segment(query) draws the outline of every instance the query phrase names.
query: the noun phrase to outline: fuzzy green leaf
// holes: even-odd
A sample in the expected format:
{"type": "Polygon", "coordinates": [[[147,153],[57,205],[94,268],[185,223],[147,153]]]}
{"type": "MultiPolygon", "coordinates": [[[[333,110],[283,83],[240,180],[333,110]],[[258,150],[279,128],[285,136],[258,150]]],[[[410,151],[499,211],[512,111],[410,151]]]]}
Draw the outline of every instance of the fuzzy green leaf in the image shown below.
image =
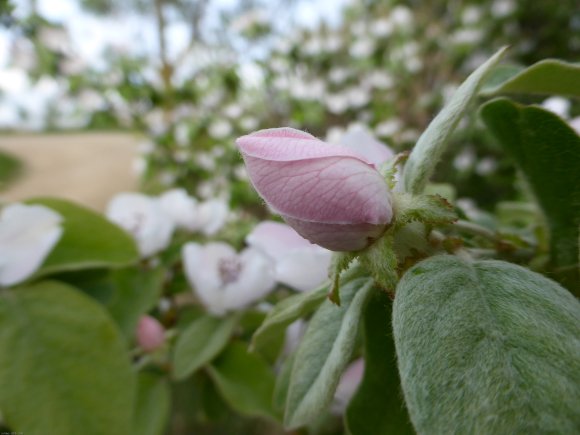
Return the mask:
{"type": "Polygon", "coordinates": [[[134,376],[122,338],[113,321],[101,305],[73,288],[56,282],[42,282],[33,286],[0,292],[0,399],[0,408],[8,425],[16,431],[33,434],[41,433],[72,434],[81,432],[88,435],[116,434],[121,435],[131,433],[133,416],[134,376]]]}
{"type": "Polygon", "coordinates": [[[173,377],[177,380],[183,380],[200,368],[213,360],[226,346],[239,319],[236,315],[224,318],[217,318],[210,315],[204,315],[193,322],[181,333],[176,343],[172,357],[173,363],[173,377]]]}
{"type": "Polygon", "coordinates": [[[318,307],[327,295],[328,287],[324,286],[312,291],[296,294],[285,299],[280,302],[270,311],[262,324],[253,335],[250,349],[253,351],[258,351],[269,346],[273,341],[282,340],[285,331],[288,325],[309,313],[318,307]]]}
{"type": "Polygon", "coordinates": [[[274,375],[268,365],[258,355],[248,352],[245,344],[234,342],[228,346],[224,352],[208,367],[208,371],[218,390],[227,403],[235,410],[244,415],[269,417],[278,420],[278,415],[273,409],[272,403],[275,381],[274,375]]]}
{"type": "Polygon", "coordinates": [[[528,433],[541,434],[547,433],[570,434],[580,431],[580,305],[573,295],[553,281],[520,266],[499,261],[468,262],[452,256],[437,256],[417,264],[406,273],[398,286],[393,309],[393,326],[401,380],[411,418],[418,433],[504,434],[528,433]]]}
{"type": "Polygon", "coordinates": [[[551,59],[547,59],[538,62],[523,70],[506,78],[506,80],[489,87],[484,90],[483,95],[516,94],[535,94],[575,96],[580,98],[580,64],[567,63],[559,60],[551,59]]]}
{"type": "Polygon", "coordinates": [[[128,265],[137,261],[139,257],[134,240],[123,230],[109,221],[101,215],[89,209],[65,200],[53,198],[34,198],[26,203],[43,205],[54,210],[62,215],[64,232],[60,240],[44,262],[40,269],[35,273],[34,278],[52,273],[102,267],[120,267],[128,265]]]}
{"type": "Polygon", "coordinates": [[[483,106],[481,112],[483,120],[505,150],[514,160],[525,176],[547,218],[551,237],[551,258],[558,277],[566,287],[580,295],[580,275],[578,265],[578,230],[580,223],[580,138],[571,127],[555,114],[534,106],[523,106],[506,99],[497,99],[483,106]]]}
{"type": "Polygon", "coordinates": [[[368,278],[359,278],[344,284],[341,289],[341,307],[337,306],[328,300],[323,303],[311,320],[306,333],[298,348],[292,370],[286,404],[284,425],[288,429],[293,429],[307,424],[319,417],[331,402],[340,377],[351,357],[356,341],[360,318],[365,304],[372,291],[372,280],[368,278]]]}
{"type": "Polygon", "coordinates": [[[395,348],[391,330],[391,302],[387,294],[379,292],[369,302],[365,310],[363,323],[365,372],[360,387],[348,406],[345,417],[346,426],[352,435],[389,435],[393,434],[402,435],[415,433],[409,419],[403,399],[396,361],[395,348]]]}
{"type": "Polygon", "coordinates": [[[166,379],[159,375],[151,373],[143,372],[138,375],[137,397],[136,399],[134,423],[134,435],[162,435],[165,431],[170,409],[170,390],[166,379]]]}
{"type": "Polygon", "coordinates": [[[445,150],[450,137],[461,119],[465,114],[470,103],[488,74],[503,57],[508,48],[502,48],[495,55],[473,72],[457,90],[449,102],[428,126],[419,139],[411,153],[403,171],[403,180],[404,191],[414,194],[421,193],[432,175],[438,162],[445,150]]]}

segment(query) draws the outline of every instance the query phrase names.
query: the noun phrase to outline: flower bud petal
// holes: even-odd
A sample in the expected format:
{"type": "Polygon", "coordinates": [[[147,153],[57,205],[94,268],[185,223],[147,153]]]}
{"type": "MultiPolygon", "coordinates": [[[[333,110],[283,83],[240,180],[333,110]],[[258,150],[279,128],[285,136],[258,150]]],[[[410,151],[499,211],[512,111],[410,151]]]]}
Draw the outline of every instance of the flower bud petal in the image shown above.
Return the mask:
{"type": "Polygon", "coordinates": [[[140,318],[137,328],[136,333],[137,342],[142,349],[147,352],[152,352],[164,344],[164,329],[157,319],[147,315],[145,315],[140,318]]]}
{"type": "Polygon", "coordinates": [[[325,143],[307,133],[288,128],[264,130],[239,138],[236,142],[244,158],[250,179],[258,192],[274,210],[303,237],[325,248],[337,251],[356,251],[364,248],[381,235],[392,218],[391,194],[386,183],[374,165],[349,148],[325,143]]]}

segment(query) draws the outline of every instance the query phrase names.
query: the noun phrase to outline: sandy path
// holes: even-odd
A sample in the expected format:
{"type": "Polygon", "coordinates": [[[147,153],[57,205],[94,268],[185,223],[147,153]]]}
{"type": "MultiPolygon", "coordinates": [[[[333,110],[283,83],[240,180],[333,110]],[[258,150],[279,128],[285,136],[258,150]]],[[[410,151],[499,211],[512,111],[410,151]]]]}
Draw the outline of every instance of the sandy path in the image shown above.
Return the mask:
{"type": "Polygon", "coordinates": [[[73,200],[97,210],[103,210],[111,197],[119,191],[133,190],[137,189],[137,180],[132,170],[132,164],[137,151],[137,139],[130,134],[112,133],[85,133],[81,134],[15,135],[0,136],[0,149],[8,152],[21,159],[24,165],[24,174],[6,189],[0,192],[0,201],[17,201],[36,196],[56,196],[73,200]]]}

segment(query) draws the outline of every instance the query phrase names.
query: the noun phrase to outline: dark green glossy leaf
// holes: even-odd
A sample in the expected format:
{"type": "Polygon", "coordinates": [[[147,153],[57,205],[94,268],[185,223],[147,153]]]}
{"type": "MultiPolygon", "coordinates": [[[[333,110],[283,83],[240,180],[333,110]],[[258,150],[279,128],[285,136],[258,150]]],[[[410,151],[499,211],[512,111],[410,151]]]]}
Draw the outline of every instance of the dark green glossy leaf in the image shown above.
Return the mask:
{"type": "Polygon", "coordinates": [[[580,275],[578,265],[578,244],[580,220],[580,138],[571,127],[555,114],[534,106],[523,106],[506,99],[498,99],[484,105],[481,111],[482,118],[505,150],[514,160],[525,176],[547,218],[551,236],[551,256],[558,278],[566,287],[580,295],[580,275]]]}
{"type": "Polygon", "coordinates": [[[362,382],[358,390],[348,406],[345,417],[345,423],[351,435],[402,435],[415,433],[412,426],[404,403],[396,361],[396,355],[391,326],[391,302],[386,293],[381,292],[376,294],[368,303],[364,314],[364,348],[365,370],[362,382]]]}

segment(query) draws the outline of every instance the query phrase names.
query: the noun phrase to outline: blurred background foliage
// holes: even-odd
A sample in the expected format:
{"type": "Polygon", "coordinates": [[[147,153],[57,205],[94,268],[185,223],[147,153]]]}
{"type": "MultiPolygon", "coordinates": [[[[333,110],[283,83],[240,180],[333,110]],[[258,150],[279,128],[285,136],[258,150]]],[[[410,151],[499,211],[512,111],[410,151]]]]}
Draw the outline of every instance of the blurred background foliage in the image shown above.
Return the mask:
{"type": "MultiPolygon", "coordinates": [[[[235,2],[233,7],[220,9],[210,0],[137,0],[126,2],[107,0],[81,0],[83,10],[101,17],[139,15],[155,23],[155,54],[133,49],[133,40],[121,47],[107,46],[99,63],[80,62],[65,28],[40,16],[34,0],[28,4],[29,14],[13,25],[12,63],[25,69],[33,82],[50,76],[62,89],[61,100],[45,113],[45,128],[128,129],[142,134],[143,142],[137,168],[141,171],[144,191],[156,193],[170,186],[181,186],[204,198],[230,191],[233,205],[243,204],[253,208],[260,202],[248,188],[240,158],[232,145],[235,137],[256,129],[284,125],[296,126],[331,141],[353,123],[361,123],[371,128],[376,136],[398,151],[409,149],[461,80],[500,46],[511,45],[510,61],[517,65],[528,65],[545,58],[577,59],[580,52],[580,13],[574,0],[564,0],[554,3],[526,0],[401,2],[397,1],[349,1],[337,23],[320,20],[316,26],[302,27],[293,13],[299,2],[246,0],[235,2]],[[179,53],[171,49],[170,27],[177,22],[187,27],[187,42],[179,53]]],[[[449,158],[438,173],[438,181],[453,182],[459,189],[456,195],[472,197],[485,210],[501,199],[515,199],[513,166],[502,159],[500,151],[482,134],[475,115],[467,118],[457,134],[449,158]]],[[[314,9],[314,2],[301,2],[314,9]]]]}

